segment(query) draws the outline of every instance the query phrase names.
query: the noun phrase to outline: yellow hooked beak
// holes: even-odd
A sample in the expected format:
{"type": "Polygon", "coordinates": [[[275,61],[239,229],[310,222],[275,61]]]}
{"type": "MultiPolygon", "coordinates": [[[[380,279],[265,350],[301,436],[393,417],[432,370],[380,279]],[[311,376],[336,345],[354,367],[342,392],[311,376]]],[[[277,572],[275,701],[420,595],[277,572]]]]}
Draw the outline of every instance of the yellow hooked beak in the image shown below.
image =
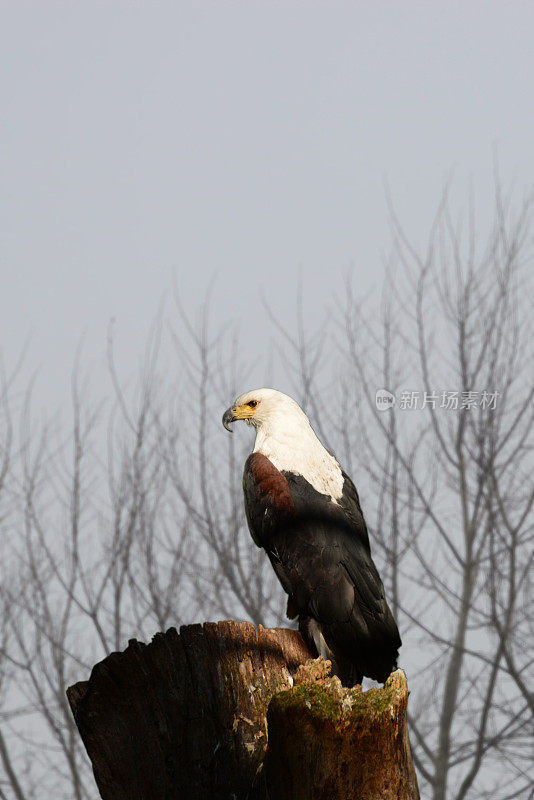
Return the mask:
{"type": "Polygon", "coordinates": [[[233,432],[229,425],[233,421],[245,419],[246,420],[251,418],[254,413],[254,409],[247,404],[243,405],[231,407],[224,412],[222,419],[222,423],[225,429],[231,432],[233,432]]]}

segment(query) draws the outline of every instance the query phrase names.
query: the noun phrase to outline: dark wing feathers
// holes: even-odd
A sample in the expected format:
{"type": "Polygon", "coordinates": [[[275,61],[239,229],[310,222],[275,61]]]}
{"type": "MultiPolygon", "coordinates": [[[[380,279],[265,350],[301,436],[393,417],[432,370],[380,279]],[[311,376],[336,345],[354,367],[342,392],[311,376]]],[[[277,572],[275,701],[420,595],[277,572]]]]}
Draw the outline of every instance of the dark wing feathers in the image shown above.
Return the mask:
{"type": "Polygon", "coordinates": [[[370,546],[367,528],[365,522],[361,508],[358,493],[353,482],[343,470],[342,475],[344,480],[342,496],[339,502],[346,515],[347,515],[362,542],[366,547],[367,550],[370,554],[370,546]]]}
{"type": "Polygon", "coordinates": [[[254,452],[246,461],[243,481],[247,519],[252,536],[257,545],[265,549],[284,589],[289,595],[288,607],[294,612],[297,608],[300,620],[311,617],[318,622],[326,642],[338,662],[338,671],[343,680],[339,665],[343,665],[344,676],[362,673],[383,682],[395,666],[401,642],[395,622],[386,601],[382,583],[371,557],[368,534],[355,486],[345,473],[343,495],[338,504],[314,489],[302,476],[278,471],[265,456],[254,452]]]}

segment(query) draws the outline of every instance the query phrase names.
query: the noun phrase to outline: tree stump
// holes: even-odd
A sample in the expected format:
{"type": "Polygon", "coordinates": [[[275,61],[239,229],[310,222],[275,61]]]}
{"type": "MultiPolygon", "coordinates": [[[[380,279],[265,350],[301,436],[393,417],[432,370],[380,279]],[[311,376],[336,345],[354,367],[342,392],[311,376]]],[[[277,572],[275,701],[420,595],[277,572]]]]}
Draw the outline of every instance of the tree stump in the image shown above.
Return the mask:
{"type": "Polygon", "coordinates": [[[187,626],[157,634],[148,646],[132,639],[124,653],[113,653],[93,668],[89,681],[69,687],[67,694],[75,720],[92,763],[96,782],[103,800],[276,800],[414,800],[419,797],[406,730],[407,687],[403,672],[397,670],[382,689],[343,689],[337,677],[329,677],[330,664],[321,658],[313,660],[298,631],[257,628],[248,623],[222,622],[187,626]]]}

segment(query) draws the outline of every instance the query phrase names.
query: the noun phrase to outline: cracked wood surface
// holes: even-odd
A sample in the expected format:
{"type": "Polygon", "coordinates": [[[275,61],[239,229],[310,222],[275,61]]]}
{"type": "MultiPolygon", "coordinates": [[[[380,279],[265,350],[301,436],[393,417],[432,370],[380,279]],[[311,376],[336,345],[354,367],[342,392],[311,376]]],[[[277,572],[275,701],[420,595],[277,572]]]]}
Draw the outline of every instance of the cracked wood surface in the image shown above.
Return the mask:
{"type": "Polygon", "coordinates": [[[407,688],[403,672],[396,671],[382,690],[343,689],[337,677],[328,678],[329,662],[312,658],[297,630],[256,628],[249,623],[221,622],[186,626],[157,634],[148,646],[132,639],[124,653],[113,653],[93,668],[90,678],[67,689],[72,712],[91,761],[100,796],[105,800],[262,800],[315,800],[390,800],[415,800],[418,796],[406,729],[407,688]]]}

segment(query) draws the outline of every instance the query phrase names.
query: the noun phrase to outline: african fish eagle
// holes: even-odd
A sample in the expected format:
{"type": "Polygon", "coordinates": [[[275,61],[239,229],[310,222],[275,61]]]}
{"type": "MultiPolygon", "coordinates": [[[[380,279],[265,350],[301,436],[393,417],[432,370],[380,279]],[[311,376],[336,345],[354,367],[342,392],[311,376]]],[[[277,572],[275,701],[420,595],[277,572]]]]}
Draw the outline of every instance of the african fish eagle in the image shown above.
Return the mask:
{"type": "Polygon", "coordinates": [[[383,585],[371,556],[368,532],[355,486],[336,460],[319,441],[305,413],[292,398],[274,389],[263,388],[241,395],[223,415],[223,426],[231,432],[230,422],[244,420],[256,429],[255,447],[245,462],[243,482],[246,515],[251,535],[256,545],[264,548],[283,588],[288,595],[287,614],[290,619],[298,618],[299,628],[311,649],[332,659],[334,669],[344,685],[351,686],[362,681],[363,675],[384,683],[396,665],[401,640],[396,623],[386,600],[383,585]]]}

